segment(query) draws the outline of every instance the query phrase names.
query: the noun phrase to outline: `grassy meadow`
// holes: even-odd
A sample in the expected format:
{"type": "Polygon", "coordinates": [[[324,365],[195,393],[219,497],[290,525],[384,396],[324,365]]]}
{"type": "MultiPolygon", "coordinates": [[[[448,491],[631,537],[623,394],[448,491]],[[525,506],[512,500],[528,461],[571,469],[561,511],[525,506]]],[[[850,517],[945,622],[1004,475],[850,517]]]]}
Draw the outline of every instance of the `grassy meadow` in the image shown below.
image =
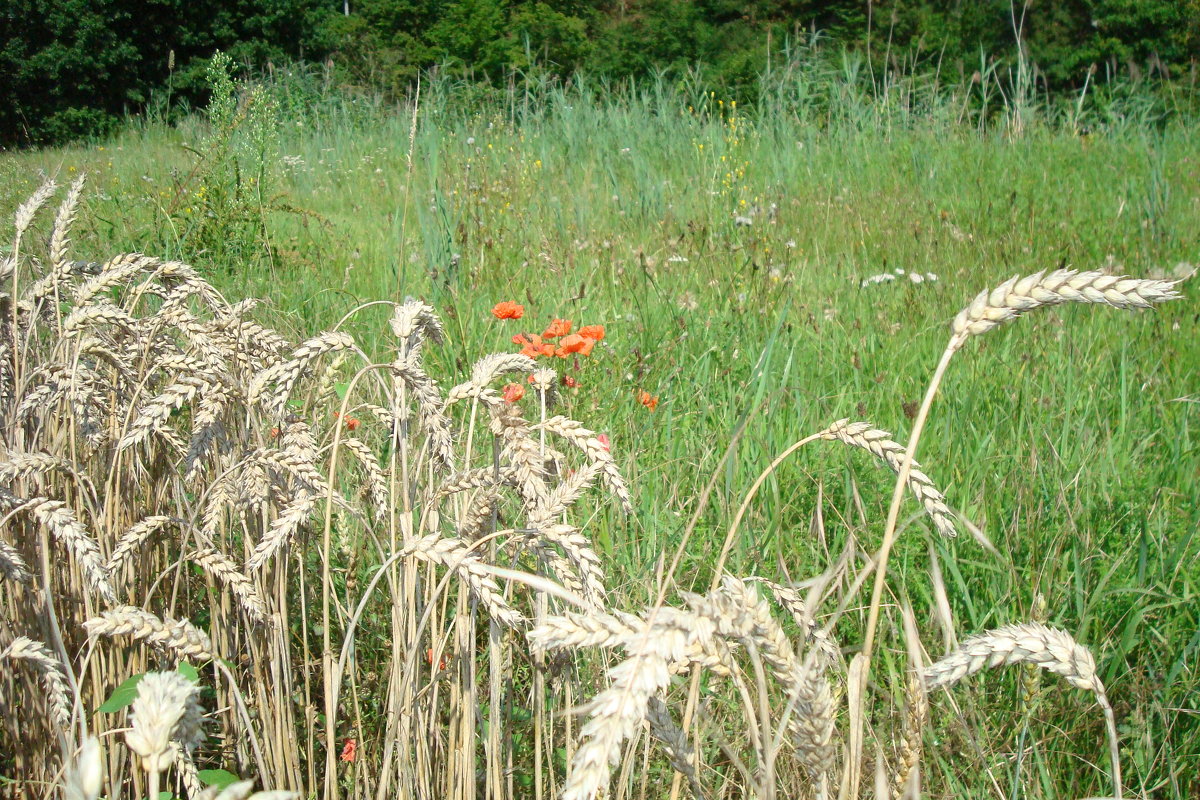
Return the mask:
{"type": "MultiPolygon", "coordinates": [[[[1000,109],[985,118],[978,98],[901,84],[871,95],[857,83],[791,84],[791,93],[753,109],[660,83],[635,91],[529,86],[471,99],[449,82],[427,87],[416,102],[394,108],[361,94],[340,96],[282,76],[264,91],[172,127],[143,121],[113,139],[60,149],[0,154],[0,207],[13,211],[51,174],[64,184],[87,173],[72,237],[72,257],[97,262],[131,251],[190,264],[229,301],[263,298],[253,317],[295,343],[340,324],[368,352],[387,352],[393,306],[370,302],[422,299],[443,318],[447,342],[424,351],[428,373],[450,387],[486,352],[517,352],[514,334],[539,334],[555,317],[606,329],[591,354],[541,360],[578,384],[559,387],[561,413],[606,436],[632,496],[633,514],[597,502],[574,516],[602,564],[611,608],[629,612],[710,588],[727,533],[757,477],[786,447],[842,418],[869,421],[904,444],[956,314],[980,292],[1013,276],[1063,268],[1170,279],[1188,275],[1200,249],[1200,141],[1192,124],[1083,103],[1065,114],[989,96],[1000,109]],[[501,300],[524,305],[521,320],[497,320],[490,311],[501,300]]],[[[1183,298],[1139,314],[1083,305],[1044,309],[966,344],[944,376],[916,455],[952,509],[971,523],[947,540],[907,497],[890,561],[868,697],[862,794],[872,797],[877,763],[894,762],[914,646],[929,664],[971,634],[1029,620],[1063,629],[1092,652],[1115,712],[1127,797],[1184,798],[1200,794],[1200,538],[1200,301],[1194,280],[1179,284],[1183,298]],[[905,636],[906,608],[920,637],[905,636]]],[[[1112,794],[1104,722],[1091,697],[1055,677],[1012,668],[930,694],[920,770],[921,797],[1077,798],[1112,794]]],[[[820,440],[797,450],[766,479],[738,521],[724,570],[808,590],[832,564],[843,602],[808,609],[821,625],[829,620],[847,662],[860,648],[870,599],[850,590],[881,545],[894,476],[868,453],[820,440]]],[[[510,658],[509,765],[484,782],[488,796],[550,797],[563,780],[579,724],[561,712],[603,689],[603,657],[580,655],[568,700],[530,701],[546,688],[523,660],[510,658]],[[550,732],[534,731],[520,697],[550,732]]],[[[294,724],[302,754],[290,768],[310,794],[327,793],[325,743],[355,738],[368,774],[390,730],[372,685],[393,661],[386,608],[359,634],[354,728],[326,736],[319,695],[297,701],[294,724]]],[[[738,692],[704,682],[701,782],[711,798],[750,792],[736,756],[751,748],[735,724],[738,692]]],[[[671,766],[637,738],[614,773],[611,797],[669,797],[671,766]]],[[[328,557],[324,568],[369,579],[386,557],[352,547],[328,557]]],[[[296,549],[291,558],[311,583],[295,585],[292,602],[320,603],[321,558],[296,549]]],[[[329,429],[339,395],[306,399],[305,419],[329,429]]],[[[798,771],[779,766],[780,796],[820,796],[798,771]]],[[[292,621],[292,664],[328,633],[292,621]]],[[[449,742],[490,739],[497,705],[481,693],[482,723],[449,742]]],[[[367,773],[340,778],[346,797],[384,792],[367,773]]],[[[423,761],[438,796],[475,797],[423,761]]],[[[833,681],[839,731],[846,726],[844,675],[833,681]]],[[[677,719],[690,689],[686,673],[670,689],[677,719]]],[[[45,242],[51,217],[42,217],[26,239],[45,242]]],[[[478,771],[493,774],[481,743],[478,771]]]]}

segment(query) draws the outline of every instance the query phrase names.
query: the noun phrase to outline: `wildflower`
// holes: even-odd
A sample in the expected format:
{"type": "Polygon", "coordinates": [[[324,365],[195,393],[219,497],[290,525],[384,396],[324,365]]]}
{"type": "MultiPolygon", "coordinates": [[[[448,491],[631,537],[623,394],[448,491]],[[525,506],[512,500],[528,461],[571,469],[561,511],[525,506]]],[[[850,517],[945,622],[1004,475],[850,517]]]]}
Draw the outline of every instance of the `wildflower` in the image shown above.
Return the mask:
{"type": "Polygon", "coordinates": [[[571,333],[572,325],[571,320],[564,320],[555,318],[543,333],[542,337],[546,339],[552,339],[566,336],[571,333]]]}
{"type": "Polygon", "coordinates": [[[595,438],[600,444],[606,452],[610,452],[610,441],[608,435],[604,433],[598,433],[595,438]]]}
{"type": "Polygon", "coordinates": [[[357,740],[353,738],[349,738],[345,740],[343,748],[340,755],[340,760],[346,762],[355,762],[357,754],[357,740]]]}
{"type": "Polygon", "coordinates": [[[492,308],[492,315],[498,319],[520,319],[524,313],[524,306],[511,301],[503,301],[498,303],[492,308]]]}
{"type": "Polygon", "coordinates": [[[596,342],[603,340],[605,337],[605,330],[603,325],[588,325],[581,328],[578,332],[580,336],[591,339],[596,342]]]}
{"type": "Polygon", "coordinates": [[[550,356],[554,355],[555,351],[554,345],[544,342],[540,336],[524,334],[517,334],[512,339],[513,343],[522,346],[521,354],[531,358],[535,358],[539,356],[550,356]]]}
{"type": "MultiPolygon", "coordinates": [[[[345,426],[350,431],[355,431],[360,427],[361,421],[348,415],[345,419],[345,426]]],[[[341,418],[340,412],[334,412],[334,418],[341,418]]]]}
{"type": "Polygon", "coordinates": [[[280,427],[273,427],[270,432],[271,438],[278,438],[280,434],[280,427]]]}
{"type": "MultiPolygon", "coordinates": [[[[426,662],[432,667],[434,660],[434,650],[428,647],[426,655],[426,662]]],[[[438,660],[438,668],[442,670],[446,669],[446,659],[444,654],[438,660]]]]}
{"type": "Polygon", "coordinates": [[[651,411],[655,410],[659,402],[659,398],[656,396],[652,396],[647,390],[640,390],[638,394],[638,401],[651,411]]]}
{"type": "Polygon", "coordinates": [[[595,344],[594,340],[583,336],[579,334],[569,334],[562,339],[558,348],[555,352],[555,355],[564,358],[568,355],[574,353],[586,356],[590,354],[595,344]]]}
{"type": "Polygon", "coordinates": [[[568,375],[564,375],[561,380],[562,384],[570,388],[578,388],[582,385],[575,377],[568,375]]]}
{"type": "Polygon", "coordinates": [[[508,383],[503,390],[503,397],[506,402],[511,404],[520,400],[525,395],[525,389],[522,385],[515,383],[508,383]]]}

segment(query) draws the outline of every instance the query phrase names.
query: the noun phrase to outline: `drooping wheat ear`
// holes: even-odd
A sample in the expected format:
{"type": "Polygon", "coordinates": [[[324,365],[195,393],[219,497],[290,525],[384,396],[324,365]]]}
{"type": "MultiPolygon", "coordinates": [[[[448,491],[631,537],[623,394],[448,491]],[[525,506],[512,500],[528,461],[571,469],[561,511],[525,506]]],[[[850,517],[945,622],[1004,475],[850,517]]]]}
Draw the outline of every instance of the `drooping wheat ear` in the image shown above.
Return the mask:
{"type": "Polygon", "coordinates": [[[235,396],[234,392],[228,384],[223,382],[216,382],[200,398],[193,415],[191,438],[184,461],[184,477],[186,481],[193,481],[204,471],[204,460],[215,443],[220,443],[225,437],[225,429],[221,419],[223,412],[229,407],[235,396]]]}
{"type": "Polygon", "coordinates": [[[12,581],[23,583],[27,583],[32,579],[27,565],[18,551],[4,540],[0,538],[0,577],[12,581]]]}
{"type": "Polygon", "coordinates": [[[115,594],[100,554],[99,547],[80,522],[73,511],[62,502],[37,497],[26,506],[26,510],[51,531],[57,541],[61,543],[74,555],[89,586],[109,603],[115,602],[115,594]]]}
{"type": "Polygon", "coordinates": [[[28,229],[39,210],[57,190],[58,184],[52,179],[48,179],[23,203],[18,207],[14,217],[14,223],[18,239],[28,229]]]}
{"type": "MultiPolygon", "coordinates": [[[[886,463],[894,472],[899,473],[904,461],[905,447],[892,440],[889,432],[873,428],[868,422],[851,422],[847,419],[840,419],[818,434],[823,439],[840,441],[851,446],[865,449],[886,463]]],[[[944,497],[914,460],[907,481],[908,486],[921,504],[939,532],[948,537],[956,537],[957,533],[952,514],[944,501],[944,497]]]]}
{"type": "Polygon", "coordinates": [[[589,647],[612,648],[621,646],[645,629],[645,625],[639,618],[616,613],[595,611],[584,614],[568,611],[560,615],[547,616],[535,627],[527,633],[528,640],[535,649],[546,651],[558,649],[579,649],[589,647]]]}
{"type": "Polygon", "coordinates": [[[498,471],[492,467],[482,467],[467,470],[450,475],[440,484],[434,493],[432,501],[437,502],[452,494],[486,487],[490,488],[498,486],[512,485],[515,479],[515,471],[510,467],[501,467],[498,471]]]}
{"type": "Polygon", "coordinates": [[[810,614],[804,600],[796,590],[765,578],[754,577],[745,579],[746,583],[757,582],[766,586],[781,606],[792,615],[793,619],[805,634],[807,644],[820,651],[821,657],[818,666],[826,668],[840,662],[841,650],[837,643],[810,614]]]}
{"type": "Polygon", "coordinates": [[[405,549],[406,554],[416,559],[443,566],[455,572],[468,586],[472,593],[493,620],[508,627],[519,628],[524,621],[522,615],[507,604],[499,587],[489,573],[481,567],[481,560],[465,543],[457,539],[443,538],[438,534],[432,534],[416,541],[405,549]]]}
{"type": "Polygon", "coordinates": [[[106,566],[108,572],[113,575],[122,565],[127,557],[136,550],[140,550],[145,543],[168,523],[180,521],[171,517],[160,515],[152,515],[136,522],[119,537],[106,566]]]}
{"type": "Polygon", "coordinates": [[[634,510],[630,493],[627,485],[607,447],[598,439],[593,431],[589,430],[579,423],[562,416],[554,416],[537,426],[564,438],[583,451],[589,461],[600,464],[600,472],[601,480],[612,494],[618,499],[626,513],[632,514],[634,510]]]}
{"type": "Polygon", "coordinates": [[[344,332],[324,332],[303,342],[292,352],[290,360],[276,364],[260,372],[252,381],[248,395],[248,402],[252,404],[263,402],[267,408],[275,413],[281,413],[299,376],[308,369],[309,365],[316,359],[325,354],[351,349],[355,346],[353,338],[344,332]],[[268,386],[273,384],[276,392],[270,397],[262,397],[268,386]]]}
{"type": "Polygon", "coordinates": [[[299,488],[290,502],[284,508],[258,543],[244,565],[246,572],[253,572],[293,539],[300,526],[310,518],[316,505],[317,498],[305,488],[299,488]]]}
{"type": "Polygon", "coordinates": [[[206,547],[191,554],[189,558],[226,587],[237,599],[242,608],[250,618],[258,622],[267,622],[269,619],[265,603],[251,580],[239,570],[233,560],[222,552],[212,548],[206,547]]]}
{"type": "Polygon", "coordinates": [[[670,681],[669,665],[683,658],[697,639],[712,638],[714,631],[710,622],[693,614],[669,608],[654,608],[647,613],[653,616],[653,624],[646,632],[626,644],[627,658],[609,671],[611,686],[583,707],[590,717],[581,729],[581,743],[572,761],[561,796],[563,800],[592,800],[608,786],[612,767],[619,763],[623,742],[631,737],[646,717],[649,700],[660,693],[670,681]]]}
{"type": "Polygon", "coordinates": [[[1102,683],[1096,674],[1095,660],[1089,650],[1077,642],[1067,632],[1037,623],[1025,623],[1011,625],[969,637],[957,649],[925,669],[923,674],[927,688],[948,687],[967,676],[989,668],[1020,663],[1033,664],[1062,677],[1075,687],[1093,693],[1104,714],[1108,732],[1114,795],[1119,799],[1122,794],[1119,743],[1113,711],[1102,683]]]}
{"type": "Polygon", "coordinates": [[[389,493],[387,479],[375,454],[367,444],[360,439],[348,436],[341,439],[341,444],[355,456],[362,468],[366,492],[369,497],[376,521],[381,521],[387,518],[389,511],[389,493]]]}
{"type": "Polygon", "coordinates": [[[145,405],[118,444],[118,449],[125,449],[146,439],[152,432],[161,431],[164,424],[173,412],[194,399],[198,393],[209,391],[214,386],[212,379],[198,374],[181,376],[145,405]]]}
{"type": "Polygon", "coordinates": [[[1067,632],[1035,623],[1011,625],[969,637],[957,649],[925,669],[924,678],[929,689],[952,685],[967,676],[997,666],[1021,663],[1031,663],[1061,676],[1075,687],[1098,694],[1104,694],[1104,687],[1095,673],[1095,662],[1089,650],[1075,641],[1067,632]]]}
{"type": "Polygon", "coordinates": [[[709,595],[706,603],[697,604],[698,612],[712,619],[719,634],[754,646],[785,690],[791,712],[787,723],[801,761],[815,777],[826,776],[833,768],[837,757],[833,737],[836,729],[832,692],[822,670],[816,666],[819,661],[823,663],[823,655],[815,647],[803,661],[796,657],[788,637],[771,613],[769,605],[747,584],[731,576],[724,576],[719,590],[709,595]]]}
{"type": "Polygon", "coordinates": [[[55,721],[61,730],[65,731],[69,730],[73,703],[65,672],[59,660],[45,644],[21,636],[14,639],[0,654],[0,662],[6,659],[19,660],[32,666],[41,679],[46,692],[48,706],[55,721]]]}
{"type": "Polygon", "coordinates": [[[892,795],[895,800],[904,800],[921,756],[922,736],[928,717],[928,702],[924,688],[919,677],[915,674],[910,674],[906,686],[906,708],[903,737],[900,742],[897,767],[892,780],[892,795]]]}
{"type": "Polygon", "coordinates": [[[408,300],[396,308],[390,324],[394,333],[409,351],[418,349],[426,338],[438,344],[444,339],[444,330],[440,319],[432,307],[417,300],[408,300]]]}
{"type": "MultiPolygon", "coordinates": [[[[393,380],[402,382],[415,398],[421,427],[427,438],[432,455],[442,469],[453,469],[455,459],[451,421],[444,412],[445,403],[437,382],[427,375],[421,366],[418,353],[413,351],[406,354],[401,353],[392,364],[393,380]]],[[[396,407],[394,415],[404,419],[408,409],[396,407]]]]}
{"type": "Polygon", "coordinates": [[[73,305],[77,307],[85,306],[95,297],[118,285],[122,285],[135,275],[153,268],[161,262],[157,259],[137,253],[127,253],[114,256],[100,268],[97,274],[84,281],[74,292],[73,305]]]}
{"type": "Polygon", "coordinates": [[[147,672],[137,684],[138,693],[133,702],[130,717],[130,728],[126,733],[126,743],[141,759],[142,766],[148,772],[156,775],[169,767],[176,756],[170,742],[181,739],[190,707],[195,706],[199,686],[177,672],[147,672]]]}
{"type": "Polygon", "coordinates": [[[457,537],[468,544],[474,542],[488,531],[499,506],[500,496],[498,489],[489,486],[474,497],[458,524],[457,537]]]}
{"type": "Polygon", "coordinates": [[[659,741],[673,768],[685,777],[696,800],[705,800],[706,795],[701,784],[694,764],[692,747],[682,729],[674,723],[667,706],[659,696],[653,696],[648,701],[646,717],[650,727],[651,734],[659,741]]]}
{"type": "Polygon", "coordinates": [[[1062,269],[1050,273],[1040,272],[1023,277],[1015,276],[991,290],[983,290],[969,306],[961,311],[953,321],[950,349],[955,350],[961,347],[970,336],[981,334],[1028,311],[1039,307],[1070,302],[1104,304],[1123,309],[1149,308],[1152,304],[1181,297],[1174,281],[1126,278],[1095,271],[1080,272],[1062,269]]]}
{"type": "Polygon", "coordinates": [[[102,756],[99,741],[95,736],[85,739],[76,757],[63,778],[64,800],[96,800],[102,790],[103,774],[102,756]]]}
{"type": "Polygon", "coordinates": [[[46,453],[33,452],[21,453],[13,452],[8,454],[8,460],[0,465],[0,485],[10,485],[15,481],[27,479],[35,475],[42,475],[54,472],[59,472],[74,476],[76,472],[75,464],[62,457],[46,453]]]}
{"type": "Polygon", "coordinates": [[[512,464],[515,469],[516,486],[527,510],[533,511],[549,492],[546,482],[546,470],[542,451],[537,441],[532,438],[528,421],[521,417],[515,404],[501,403],[489,408],[489,427],[492,433],[500,439],[502,446],[501,455],[502,461],[512,464]]]}
{"type": "Polygon", "coordinates": [[[187,619],[172,620],[168,618],[161,619],[152,613],[140,608],[131,606],[119,606],[84,622],[83,625],[90,637],[128,635],[169,652],[182,659],[212,660],[214,656],[211,642],[207,634],[195,626],[187,619]]]}
{"type": "Polygon", "coordinates": [[[592,462],[576,470],[539,500],[535,508],[530,511],[529,518],[530,527],[540,527],[563,515],[599,477],[602,467],[598,462],[592,462]]]}
{"type": "Polygon", "coordinates": [[[577,528],[564,524],[546,523],[538,526],[534,535],[546,544],[559,547],[578,574],[582,583],[582,594],[584,599],[599,609],[605,606],[606,591],[603,578],[604,574],[600,559],[587,538],[577,528]]]}

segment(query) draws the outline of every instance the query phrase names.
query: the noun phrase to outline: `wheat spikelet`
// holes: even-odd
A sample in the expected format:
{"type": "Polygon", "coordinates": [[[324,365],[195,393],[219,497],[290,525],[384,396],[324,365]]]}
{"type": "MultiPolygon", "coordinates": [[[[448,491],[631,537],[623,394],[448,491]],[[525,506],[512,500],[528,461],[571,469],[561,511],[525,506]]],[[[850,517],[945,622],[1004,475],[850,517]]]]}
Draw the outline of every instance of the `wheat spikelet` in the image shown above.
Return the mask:
{"type": "Polygon", "coordinates": [[[47,453],[33,452],[18,453],[16,452],[7,454],[8,461],[0,464],[0,484],[11,484],[16,481],[26,480],[35,475],[42,475],[53,472],[60,472],[75,475],[75,464],[61,457],[47,453]]]}
{"type": "Polygon", "coordinates": [[[31,575],[25,562],[18,551],[4,540],[0,538],[0,577],[12,581],[23,583],[28,583],[31,579],[31,575]]]}
{"type": "Polygon", "coordinates": [[[1100,695],[1104,695],[1104,687],[1095,673],[1095,663],[1090,651],[1078,643],[1067,632],[1035,623],[1026,623],[1007,626],[967,638],[957,649],[925,669],[923,675],[929,689],[952,685],[967,676],[989,668],[1019,663],[1031,663],[1061,676],[1073,686],[1100,695]]]}
{"type": "Polygon", "coordinates": [[[922,736],[928,717],[928,703],[924,688],[915,674],[910,674],[906,687],[906,710],[903,736],[900,743],[898,765],[892,781],[892,795],[895,800],[903,800],[921,757],[922,736]]]}
{"type": "Polygon", "coordinates": [[[224,427],[221,420],[221,416],[234,400],[234,394],[227,384],[216,381],[199,399],[192,420],[192,431],[187,453],[184,459],[184,478],[188,481],[195,480],[204,468],[203,461],[214,443],[224,439],[224,427]]]}
{"type": "Polygon", "coordinates": [[[58,184],[52,179],[47,179],[27,200],[18,207],[14,217],[14,224],[17,234],[18,242],[21,235],[28,229],[39,210],[57,190],[58,184]]]}
{"type": "Polygon", "coordinates": [[[481,467],[455,473],[446,478],[437,488],[432,498],[432,502],[437,502],[450,495],[475,489],[512,485],[515,479],[515,470],[509,467],[502,467],[498,470],[492,467],[481,467]]]}
{"type": "Polygon", "coordinates": [[[137,253],[117,254],[99,268],[98,273],[82,283],[75,291],[73,298],[73,306],[80,307],[86,305],[95,297],[117,286],[125,283],[135,275],[154,268],[161,263],[158,259],[137,253]]]}
{"type": "Polygon", "coordinates": [[[1091,271],[1080,272],[1062,269],[1050,273],[1040,272],[1023,277],[1015,276],[991,290],[983,290],[969,306],[963,309],[953,321],[950,350],[961,348],[970,336],[984,333],[1026,312],[1039,307],[1070,302],[1104,304],[1123,309],[1148,308],[1156,303],[1178,298],[1180,294],[1175,290],[1176,282],[1169,281],[1127,278],[1091,271]]]}
{"type": "Polygon", "coordinates": [[[527,633],[527,639],[535,649],[546,651],[558,649],[578,649],[586,647],[612,648],[623,645],[645,630],[645,624],[638,618],[616,612],[589,611],[585,614],[568,611],[560,615],[549,615],[527,633]]]}
{"type": "Polygon", "coordinates": [[[210,660],[214,658],[212,645],[207,634],[185,619],[173,620],[166,618],[160,619],[155,615],[143,609],[131,606],[119,606],[84,622],[83,626],[90,637],[128,635],[176,655],[183,659],[210,660]]]}
{"type": "Polygon", "coordinates": [[[418,540],[403,550],[418,560],[441,565],[456,572],[468,586],[475,597],[485,608],[492,619],[506,626],[516,628],[523,622],[522,616],[508,605],[493,578],[484,570],[480,569],[480,560],[464,542],[455,539],[443,538],[436,533],[418,540]]]}
{"type": "Polygon", "coordinates": [[[508,353],[495,353],[484,356],[473,365],[471,378],[471,382],[481,389],[486,387],[501,376],[514,373],[527,374],[534,371],[536,364],[533,359],[525,355],[508,353]]]}
{"type": "Polygon", "coordinates": [[[563,524],[543,524],[536,528],[536,536],[548,544],[559,547],[577,572],[581,580],[583,598],[598,608],[604,608],[606,594],[600,557],[592,548],[589,541],[580,532],[578,528],[563,524]]]}
{"type": "Polygon", "coordinates": [[[160,431],[173,411],[192,401],[198,393],[205,392],[211,389],[213,384],[209,378],[198,375],[186,375],[180,377],[144,406],[118,444],[119,451],[144,441],[152,432],[160,431]]]}
{"type": "Polygon", "coordinates": [[[458,524],[457,537],[467,543],[471,543],[484,534],[493,520],[499,505],[500,496],[498,490],[494,487],[489,487],[478,493],[473,499],[458,524]]]}
{"type": "Polygon", "coordinates": [[[608,786],[611,768],[619,762],[623,742],[632,736],[646,716],[650,698],[659,694],[670,683],[669,665],[685,657],[692,643],[713,636],[711,623],[694,615],[669,608],[656,608],[649,612],[653,617],[653,627],[626,644],[628,657],[609,671],[610,687],[584,706],[584,710],[591,715],[581,729],[581,743],[572,760],[561,796],[565,800],[592,800],[608,786]]]}
{"type": "Polygon", "coordinates": [[[489,428],[494,435],[500,438],[502,444],[501,459],[514,465],[516,486],[528,510],[536,509],[543,498],[547,496],[549,491],[545,481],[545,464],[539,444],[530,435],[530,424],[521,417],[514,404],[501,403],[490,408],[489,428]]]}
{"type": "Polygon", "coordinates": [[[247,401],[253,405],[263,400],[262,396],[268,385],[274,384],[276,388],[273,396],[265,400],[266,407],[278,414],[282,411],[298,378],[314,360],[322,355],[350,349],[354,347],[354,339],[347,334],[342,332],[324,332],[301,343],[292,353],[290,360],[273,365],[257,375],[251,383],[247,401]]]}
{"type": "Polygon", "coordinates": [[[595,481],[603,468],[598,462],[592,462],[581,468],[573,471],[568,477],[543,497],[539,498],[536,506],[530,514],[530,527],[540,527],[565,513],[595,481]]]}
{"type": "MultiPolygon", "coordinates": [[[[824,439],[841,441],[846,444],[866,450],[885,462],[894,472],[899,473],[903,464],[906,447],[890,439],[891,433],[874,428],[867,422],[852,422],[842,418],[817,435],[824,439]]],[[[952,514],[944,501],[944,497],[926,474],[922,472],[918,463],[914,460],[906,483],[922,505],[940,533],[950,538],[958,536],[952,514]]]]}
{"type": "Polygon", "coordinates": [[[290,542],[301,525],[309,519],[316,505],[316,498],[306,489],[300,488],[290,502],[281,512],[256,546],[245,564],[245,572],[254,572],[280,549],[290,542]]]}
{"type": "Polygon", "coordinates": [[[674,769],[684,775],[696,800],[702,800],[706,797],[692,760],[693,752],[685,734],[674,722],[666,705],[660,697],[654,696],[648,700],[646,717],[652,735],[659,740],[674,769]]]}
{"type": "Polygon", "coordinates": [[[600,465],[600,476],[605,485],[612,494],[617,497],[626,513],[632,514],[634,510],[630,493],[622,475],[609,451],[592,432],[575,421],[562,416],[555,416],[541,423],[537,426],[565,438],[585,453],[589,461],[600,465]]]}
{"type": "MultiPolygon", "coordinates": [[[[443,409],[445,404],[437,383],[423,371],[415,354],[401,355],[392,365],[392,371],[395,378],[400,380],[411,391],[417,402],[417,408],[420,425],[427,438],[431,452],[441,468],[448,470],[453,469],[454,457],[452,426],[443,409]]],[[[401,413],[398,408],[395,417],[401,413]]]]}
{"type": "Polygon", "coordinates": [[[437,343],[444,339],[444,330],[441,321],[432,307],[419,301],[411,299],[396,307],[390,325],[395,335],[410,347],[418,347],[425,338],[437,343]]]}
{"type": "Polygon", "coordinates": [[[839,662],[841,658],[841,648],[810,614],[803,599],[796,590],[767,579],[755,577],[744,581],[761,583],[769,589],[778,603],[792,615],[794,621],[804,632],[807,643],[820,651],[822,658],[822,666],[828,667],[839,662]]]}
{"type": "Polygon", "coordinates": [[[122,565],[129,555],[140,548],[148,539],[159,531],[169,522],[179,522],[170,517],[161,515],[152,515],[136,522],[131,526],[119,537],[106,566],[106,570],[111,574],[115,573],[122,565]]]}
{"type": "Polygon", "coordinates": [[[26,510],[51,531],[57,541],[61,542],[74,555],[89,586],[109,603],[115,602],[115,594],[101,558],[99,547],[76,517],[75,513],[62,502],[37,497],[26,506],[26,510]]]}
{"type": "Polygon", "coordinates": [[[258,622],[269,621],[266,606],[251,580],[237,569],[236,564],[225,554],[215,549],[207,547],[190,554],[189,558],[224,585],[237,599],[239,604],[249,617],[258,622]]]}
{"type": "Polygon", "coordinates": [[[126,743],[141,759],[142,766],[149,773],[157,774],[168,768],[176,758],[171,745],[173,739],[178,740],[189,732],[183,730],[187,725],[191,707],[195,706],[198,687],[184,676],[174,672],[147,672],[138,683],[138,693],[133,702],[130,714],[130,727],[126,734],[126,743]]]}
{"type": "Polygon", "coordinates": [[[98,739],[94,736],[85,739],[78,754],[66,773],[63,784],[64,800],[96,800],[102,790],[103,776],[102,756],[98,739]]]}
{"type": "Polygon", "coordinates": [[[366,489],[369,496],[376,520],[381,521],[387,518],[389,511],[389,491],[386,477],[375,454],[366,443],[356,437],[344,437],[341,442],[357,459],[362,468],[366,484],[366,489]]]}
{"type": "Polygon", "coordinates": [[[77,208],[85,180],[85,175],[81,174],[72,183],[57,213],[50,240],[49,255],[50,262],[56,269],[61,265],[65,264],[67,252],[70,245],[70,229],[74,222],[77,208]]]}
{"type": "Polygon", "coordinates": [[[62,731],[69,731],[73,702],[65,672],[59,660],[44,643],[34,641],[24,636],[18,636],[0,654],[0,661],[7,659],[22,661],[31,665],[42,680],[47,696],[47,702],[56,723],[62,731]]]}

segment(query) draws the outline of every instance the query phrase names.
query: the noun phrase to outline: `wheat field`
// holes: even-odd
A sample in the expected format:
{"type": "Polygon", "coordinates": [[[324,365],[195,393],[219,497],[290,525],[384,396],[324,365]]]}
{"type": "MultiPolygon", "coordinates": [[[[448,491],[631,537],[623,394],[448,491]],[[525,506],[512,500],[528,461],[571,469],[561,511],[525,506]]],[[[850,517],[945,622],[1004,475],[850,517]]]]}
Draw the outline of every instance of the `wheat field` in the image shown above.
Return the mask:
{"type": "Polygon", "coordinates": [[[841,127],[666,100],[542,96],[530,110],[457,112],[434,94],[403,109],[289,109],[287,85],[245,88],[233,116],[137,130],[89,147],[0,157],[0,195],[12,210],[2,265],[0,613],[0,791],[14,796],[271,798],[1189,797],[1197,785],[1196,480],[1197,305],[1187,255],[1197,244],[1194,138],[1182,130],[1108,130],[1085,140],[1056,126],[1001,135],[942,119],[891,130],[857,117],[841,127]]]}

